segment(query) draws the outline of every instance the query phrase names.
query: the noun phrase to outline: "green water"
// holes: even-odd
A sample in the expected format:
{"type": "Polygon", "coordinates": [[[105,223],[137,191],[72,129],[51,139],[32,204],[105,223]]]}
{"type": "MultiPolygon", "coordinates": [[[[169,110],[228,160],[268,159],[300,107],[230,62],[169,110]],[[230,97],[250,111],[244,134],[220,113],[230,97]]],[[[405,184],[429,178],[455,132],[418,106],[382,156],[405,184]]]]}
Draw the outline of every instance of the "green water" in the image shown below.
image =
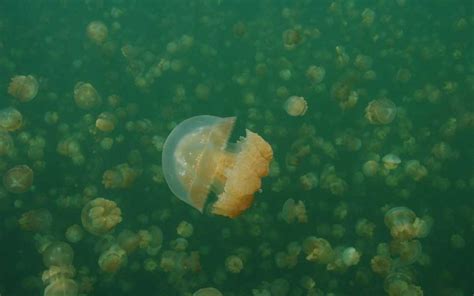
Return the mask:
{"type": "MultiPolygon", "coordinates": [[[[469,0],[409,0],[349,1],[304,0],[286,1],[180,0],[174,1],[76,0],[0,1],[0,111],[12,107],[22,113],[22,125],[0,133],[0,172],[4,181],[0,186],[0,296],[42,295],[49,284],[68,280],[71,292],[53,295],[191,295],[202,287],[215,287],[225,296],[374,295],[470,295],[474,293],[472,261],[474,221],[474,3],[469,0]],[[238,118],[230,142],[237,142],[247,129],[259,134],[273,149],[273,160],[251,207],[233,220],[210,213],[216,197],[212,192],[203,215],[174,196],[164,179],[160,163],[163,143],[173,128],[187,118],[204,114],[238,118]],[[114,202],[121,211],[121,222],[98,235],[91,234],[80,219],[83,207],[98,196],[114,202]],[[49,268],[43,261],[47,245],[67,241],[74,253],[74,259],[63,267],[76,272],[61,272],[49,282],[41,279],[49,268]],[[416,231],[415,217],[407,222],[409,235],[400,239],[389,227],[386,214],[393,207],[407,207],[427,231],[416,231]],[[8,87],[16,75],[32,75],[40,85],[36,97],[24,103],[8,87]],[[34,172],[33,183],[17,194],[8,186],[9,171],[18,165],[26,165],[34,172]],[[307,242],[310,235],[328,241],[333,248],[329,262],[310,261],[307,242]],[[105,272],[97,261],[112,245],[128,251],[114,272],[105,272]],[[367,108],[373,100],[389,99],[397,116],[387,122],[367,108]],[[303,96],[307,103],[306,114],[292,118],[284,109],[285,101],[292,96],[303,96]],[[89,83],[97,93],[96,102],[83,109],[77,93],[77,82],[89,83]],[[104,112],[113,118],[111,131],[100,130],[95,121],[104,112]],[[394,169],[385,168],[383,157],[389,153],[398,156],[401,162],[394,169]],[[146,241],[150,228],[162,231],[162,243],[146,241]],[[66,232],[75,223],[84,234],[76,243],[66,232]],[[305,207],[298,217],[287,207],[289,198],[305,207]],[[183,220],[192,225],[194,232],[189,236],[176,229],[183,220]],[[361,258],[351,262],[340,256],[352,247],[361,258]],[[101,37],[87,32],[93,22],[107,31],[101,37]],[[322,79],[311,78],[311,65],[325,70],[322,79]],[[377,272],[376,259],[382,257],[390,263],[383,272],[377,272]],[[107,169],[117,173],[110,186],[102,180],[107,169]],[[379,167],[372,175],[363,169],[367,160],[379,167]],[[122,240],[128,232],[135,239],[128,250],[122,240]],[[396,291],[393,279],[399,277],[402,288],[396,291]],[[422,247],[414,251],[402,248],[409,245],[422,247]],[[227,264],[231,258],[237,261],[236,267],[227,264]],[[417,170],[409,171],[415,162],[417,170]]],[[[224,187],[215,183],[209,186],[220,192],[224,187]]],[[[236,154],[240,147],[229,144],[229,149],[236,154]]],[[[6,129],[1,111],[0,129],[6,129]]],[[[253,174],[255,167],[240,175],[253,174]]]]}

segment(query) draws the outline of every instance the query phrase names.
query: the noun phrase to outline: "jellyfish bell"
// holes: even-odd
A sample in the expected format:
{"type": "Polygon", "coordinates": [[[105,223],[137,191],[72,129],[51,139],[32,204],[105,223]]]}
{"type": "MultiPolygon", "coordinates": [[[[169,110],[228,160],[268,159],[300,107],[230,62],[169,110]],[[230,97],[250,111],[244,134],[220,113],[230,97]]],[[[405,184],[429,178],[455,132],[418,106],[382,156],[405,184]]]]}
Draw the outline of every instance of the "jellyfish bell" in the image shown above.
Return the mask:
{"type": "Polygon", "coordinates": [[[271,146],[256,133],[246,130],[246,137],[241,139],[237,144],[228,145],[228,140],[234,126],[236,118],[232,117],[224,118],[206,115],[202,115],[187,119],[174,128],[164,144],[162,158],[162,165],[165,178],[172,192],[180,199],[202,212],[207,200],[210,191],[215,192],[219,199],[212,205],[212,213],[232,218],[237,216],[250,207],[253,200],[253,195],[261,186],[261,177],[268,175],[270,162],[273,156],[271,146]]]}

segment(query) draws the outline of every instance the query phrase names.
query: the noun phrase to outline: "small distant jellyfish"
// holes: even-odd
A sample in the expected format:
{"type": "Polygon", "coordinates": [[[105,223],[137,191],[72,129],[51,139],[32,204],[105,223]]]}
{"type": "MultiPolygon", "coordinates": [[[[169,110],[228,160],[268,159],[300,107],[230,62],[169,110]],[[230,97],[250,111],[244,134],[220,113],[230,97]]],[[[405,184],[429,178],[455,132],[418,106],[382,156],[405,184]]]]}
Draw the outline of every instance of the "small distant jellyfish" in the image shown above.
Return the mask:
{"type": "Polygon", "coordinates": [[[298,29],[289,29],[285,30],[282,34],[283,44],[285,48],[286,49],[291,50],[293,49],[302,42],[302,37],[298,29]]]}
{"type": "Polygon", "coordinates": [[[124,266],[127,261],[127,255],[126,251],[121,248],[117,245],[113,245],[100,255],[98,262],[99,266],[104,272],[111,273],[117,272],[122,266],[124,266]]]}
{"type": "Polygon", "coordinates": [[[319,183],[319,181],[318,177],[315,173],[309,172],[311,173],[307,173],[299,177],[299,183],[303,190],[308,191],[309,191],[317,187],[319,183]]]}
{"type": "Polygon", "coordinates": [[[10,131],[14,131],[18,129],[22,126],[23,121],[23,117],[21,113],[16,109],[12,107],[6,107],[8,108],[1,109],[0,112],[0,130],[10,131]]]}
{"type": "Polygon", "coordinates": [[[425,166],[421,164],[418,160],[410,160],[405,163],[405,173],[415,181],[419,181],[423,179],[423,178],[427,176],[428,172],[425,166]]]}
{"type": "Polygon", "coordinates": [[[60,278],[52,282],[45,288],[43,296],[74,296],[78,295],[78,293],[79,289],[77,284],[74,280],[66,278],[60,278]]]}
{"type": "Polygon", "coordinates": [[[114,130],[116,126],[117,120],[114,114],[113,114],[109,112],[102,112],[98,117],[96,120],[95,124],[97,129],[103,132],[110,132],[114,130]]]}
{"type": "Polygon", "coordinates": [[[193,293],[192,296],[223,296],[223,295],[220,291],[215,288],[211,287],[206,287],[208,288],[202,288],[193,293]]]}
{"type": "Polygon", "coordinates": [[[81,218],[83,226],[86,230],[92,234],[97,235],[102,235],[112,231],[115,226],[122,221],[121,215],[121,211],[118,207],[114,201],[108,200],[104,198],[96,198],[96,199],[89,201],[84,207],[81,214],[81,218]]]}
{"type": "Polygon", "coordinates": [[[124,164],[120,164],[113,168],[105,171],[103,175],[102,182],[105,188],[112,189],[127,188],[131,186],[135,180],[139,173],[138,171],[132,168],[126,163],[124,164]]]}
{"type": "Polygon", "coordinates": [[[382,159],[383,164],[385,169],[390,170],[395,170],[400,165],[401,161],[400,157],[394,154],[390,153],[390,154],[385,155],[382,159]]]}
{"type": "Polygon", "coordinates": [[[376,176],[379,170],[379,164],[377,161],[373,160],[369,160],[363,164],[362,171],[363,172],[365,176],[370,177],[376,176]]]}
{"type": "Polygon", "coordinates": [[[6,131],[0,129],[0,156],[2,156],[10,154],[12,152],[13,152],[14,145],[13,140],[9,133],[6,131]]]}
{"type": "Polygon", "coordinates": [[[371,124],[382,125],[391,123],[395,118],[397,113],[397,109],[394,103],[390,100],[386,98],[374,100],[368,103],[368,105],[365,110],[365,116],[371,124]]]}
{"type": "Polygon", "coordinates": [[[108,34],[108,29],[106,25],[103,22],[99,21],[93,21],[88,24],[86,31],[87,37],[93,42],[97,44],[101,44],[104,43],[107,38],[108,34]]]}
{"type": "Polygon", "coordinates": [[[242,259],[238,256],[234,255],[230,255],[232,256],[227,257],[225,261],[225,266],[227,271],[228,271],[231,273],[240,273],[244,266],[242,259]]]}
{"type": "Polygon", "coordinates": [[[36,96],[38,92],[39,84],[35,77],[31,75],[17,75],[12,78],[8,88],[8,93],[17,99],[21,102],[27,102],[33,100],[36,96]]]}
{"type": "Polygon", "coordinates": [[[77,224],[74,224],[67,228],[65,235],[66,239],[70,242],[72,243],[76,243],[82,240],[83,236],[84,236],[84,232],[81,226],[77,224]]]}
{"type": "Polygon", "coordinates": [[[23,193],[28,191],[31,187],[33,183],[33,178],[34,174],[30,167],[26,165],[17,165],[6,172],[3,177],[3,183],[6,190],[12,193],[23,193]]]}
{"type": "Polygon", "coordinates": [[[23,214],[18,221],[19,225],[22,230],[36,232],[44,233],[50,230],[52,222],[52,216],[48,209],[37,209],[35,210],[31,210],[23,214]]]}
{"type": "Polygon", "coordinates": [[[308,219],[305,206],[303,202],[301,201],[296,202],[292,199],[290,197],[284,204],[281,213],[281,217],[289,224],[293,223],[296,221],[299,223],[307,223],[308,219]]]}
{"type": "Polygon", "coordinates": [[[43,253],[43,262],[46,267],[57,266],[67,266],[72,265],[73,260],[74,256],[74,252],[70,245],[64,242],[57,241],[59,242],[54,242],[49,245],[43,253]]]}
{"type": "Polygon", "coordinates": [[[334,259],[334,252],[332,248],[330,243],[326,240],[322,238],[318,238],[311,236],[306,238],[303,242],[303,250],[306,255],[306,260],[313,262],[317,262],[322,264],[326,264],[330,262],[334,259]]]}
{"type": "Polygon", "coordinates": [[[311,82],[316,83],[320,83],[324,79],[326,72],[324,68],[319,66],[312,65],[307,69],[306,74],[306,76],[311,82]]]}
{"type": "Polygon", "coordinates": [[[417,218],[415,213],[411,210],[405,207],[394,207],[385,213],[384,221],[386,225],[390,230],[392,237],[399,240],[408,240],[417,237],[421,234],[421,229],[424,233],[426,228],[425,224],[427,223],[423,223],[421,219],[417,218]]]}
{"type": "Polygon", "coordinates": [[[101,104],[102,99],[94,87],[89,83],[82,82],[78,82],[74,88],[74,96],[75,102],[78,107],[82,109],[87,110],[91,109],[101,104]]]}
{"type": "Polygon", "coordinates": [[[212,213],[234,218],[251,206],[255,192],[261,188],[261,178],[268,175],[270,162],[274,156],[271,146],[256,133],[246,130],[246,137],[241,139],[237,144],[228,144],[228,139],[235,123],[235,117],[223,118],[213,116],[203,115],[188,119],[176,126],[168,137],[163,147],[162,160],[162,165],[165,178],[172,192],[180,199],[202,212],[211,189],[219,197],[212,207],[212,213]],[[226,148],[232,146],[231,150],[226,148]]]}
{"type": "Polygon", "coordinates": [[[296,96],[291,96],[285,102],[283,107],[287,113],[291,116],[303,116],[306,112],[308,108],[306,100],[302,97],[296,96]]]}
{"type": "Polygon", "coordinates": [[[193,225],[186,221],[181,221],[177,228],[177,233],[182,237],[187,238],[192,236],[194,228],[193,229],[193,225]]]}

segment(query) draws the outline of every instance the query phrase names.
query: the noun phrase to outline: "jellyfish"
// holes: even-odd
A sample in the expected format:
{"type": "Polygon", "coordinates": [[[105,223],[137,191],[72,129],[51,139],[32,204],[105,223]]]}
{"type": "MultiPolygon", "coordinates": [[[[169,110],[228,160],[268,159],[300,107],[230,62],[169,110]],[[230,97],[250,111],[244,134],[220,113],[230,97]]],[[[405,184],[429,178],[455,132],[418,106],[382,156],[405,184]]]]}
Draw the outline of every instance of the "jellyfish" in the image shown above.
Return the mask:
{"type": "Polygon", "coordinates": [[[195,292],[194,292],[192,296],[221,296],[223,295],[220,291],[215,288],[211,287],[206,287],[208,288],[202,288],[195,292]]]}
{"type": "Polygon", "coordinates": [[[75,280],[62,278],[58,280],[53,282],[46,287],[44,291],[44,296],[74,296],[78,295],[78,286],[76,282],[74,281],[75,280]]]}
{"type": "Polygon", "coordinates": [[[302,97],[296,96],[290,96],[285,102],[283,107],[286,112],[291,116],[303,116],[306,112],[308,108],[306,100],[302,97]]]}
{"type": "Polygon", "coordinates": [[[35,77],[31,75],[17,75],[12,78],[8,88],[8,93],[19,100],[21,102],[26,102],[30,101],[35,98],[38,92],[39,84],[35,77]]]}
{"type": "Polygon", "coordinates": [[[72,264],[74,256],[74,252],[70,245],[64,242],[58,241],[49,245],[43,253],[43,259],[44,265],[48,267],[55,266],[68,266],[72,264]]]}
{"type": "Polygon", "coordinates": [[[3,183],[6,190],[12,193],[23,193],[28,191],[32,187],[34,174],[30,167],[26,165],[17,165],[6,172],[3,177],[3,183]]]}
{"type": "Polygon", "coordinates": [[[212,213],[232,218],[236,217],[251,206],[254,193],[261,188],[261,178],[269,174],[269,164],[273,156],[272,147],[256,133],[246,130],[246,138],[241,138],[237,144],[228,144],[228,139],[235,123],[236,117],[223,118],[206,115],[202,115],[185,120],[172,131],[164,144],[162,158],[162,165],[165,178],[172,192],[180,199],[202,212],[208,197],[209,191],[215,192],[218,198],[212,206],[212,213]]]}
{"type": "Polygon", "coordinates": [[[101,104],[102,99],[95,88],[89,83],[82,82],[78,82],[74,88],[74,99],[77,106],[82,109],[87,110],[91,109],[101,104]]]}
{"type": "Polygon", "coordinates": [[[391,123],[395,119],[397,112],[396,105],[390,100],[386,98],[374,100],[368,103],[368,105],[365,110],[365,116],[371,124],[377,124],[382,125],[391,123]]]}
{"type": "Polygon", "coordinates": [[[12,107],[6,107],[8,108],[0,109],[0,130],[10,131],[14,131],[18,129],[22,126],[23,121],[23,117],[21,113],[16,109],[12,107]]]}
{"type": "Polygon", "coordinates": [[[87,37],[92,41],[97,44],[101,44],[104,43],[107,38],[108,34],[108,29],[106,25],[103,22],[99,21],[93,21],[88,24],[86,31],[87,37]]]}
{"type": "Polygon", "coordinates": [[[100,197],[95,199],[88,202],[84,207],[81,214],[81,218],[83,226],[86,230],[92,234],[97,235],[102,235],[107,233],[113,230],[117,224],[118,224],[122,221],[121,214],[121,210],[114,201],[109,200],[100,197]]]}

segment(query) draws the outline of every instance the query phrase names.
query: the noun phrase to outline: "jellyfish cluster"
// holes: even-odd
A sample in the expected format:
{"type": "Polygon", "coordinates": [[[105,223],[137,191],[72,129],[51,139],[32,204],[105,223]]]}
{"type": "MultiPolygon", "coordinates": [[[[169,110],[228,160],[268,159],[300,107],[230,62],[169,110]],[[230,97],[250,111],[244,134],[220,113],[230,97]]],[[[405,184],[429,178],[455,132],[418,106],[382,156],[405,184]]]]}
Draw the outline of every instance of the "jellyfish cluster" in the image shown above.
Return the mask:
{"type": "Polygon", "coordinates": [[[167,1],[62,1],[0,1],[0,255],[0,295],[88,296],[129,295],[226,296],[334,296],[338,295],[441,296],[471,295],[474,290],[472,275],[474,232],[474,54],[473,48],[474,20],[470,1],[349,0],[239,1],[207,0],[167,1]]]}

